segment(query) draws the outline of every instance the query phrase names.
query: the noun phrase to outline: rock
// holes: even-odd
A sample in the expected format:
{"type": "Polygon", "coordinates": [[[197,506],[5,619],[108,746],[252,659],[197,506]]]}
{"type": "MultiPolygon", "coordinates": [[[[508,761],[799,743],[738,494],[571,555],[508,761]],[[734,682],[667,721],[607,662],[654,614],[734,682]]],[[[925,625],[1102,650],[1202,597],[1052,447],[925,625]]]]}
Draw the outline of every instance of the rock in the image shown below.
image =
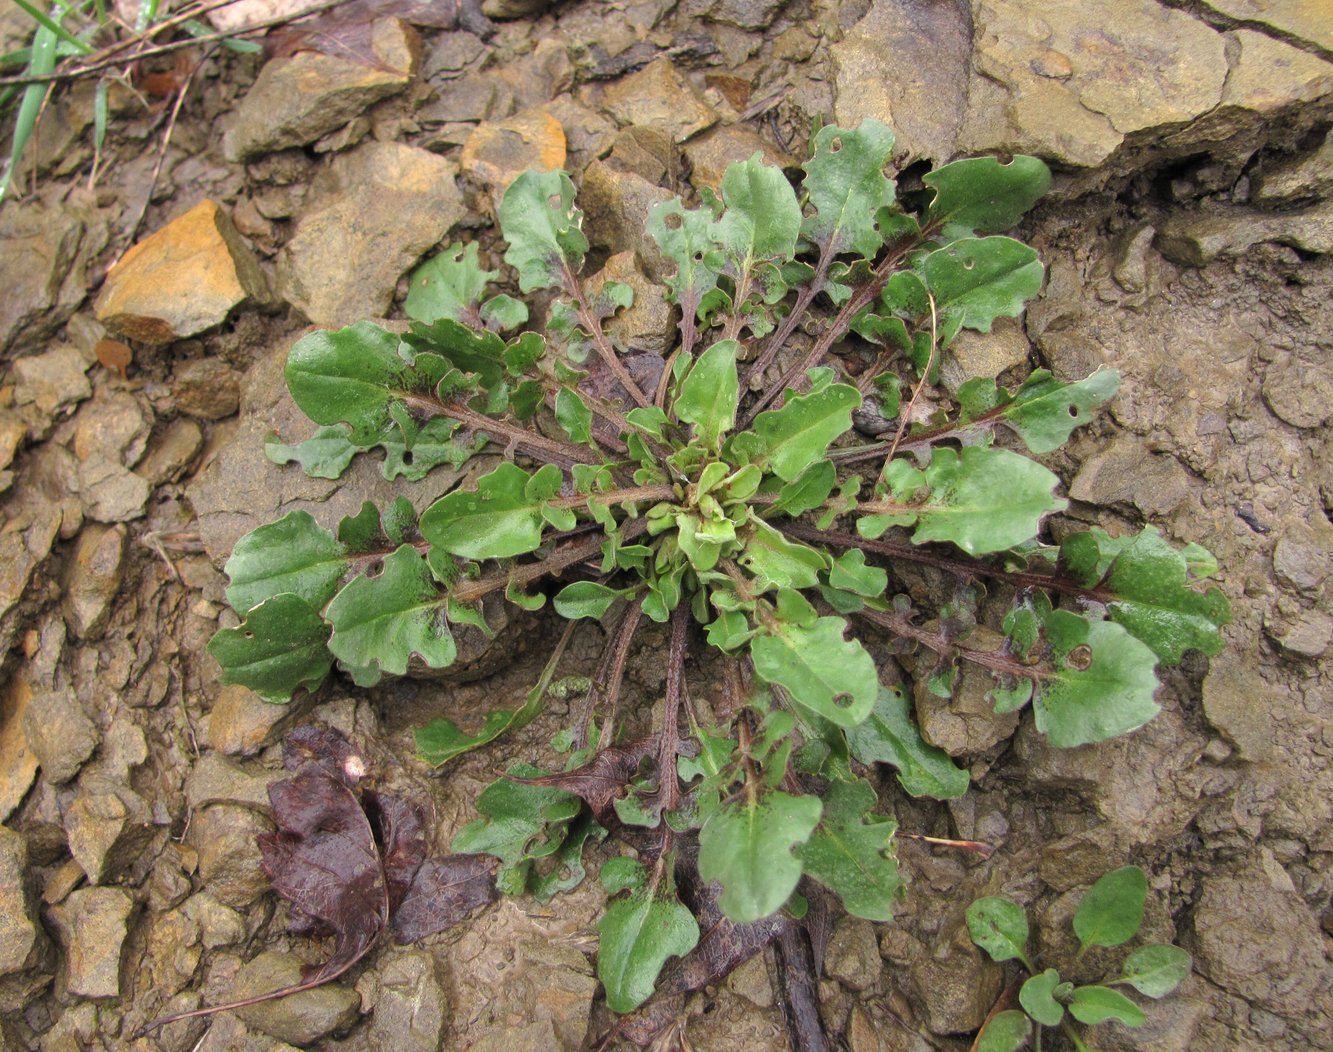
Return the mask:
{"type": "Polygon", "coordinates": [[[316,203],[303,215],[277,263],[282,295],[317,325],[338,326],[386,314],[399,279],[428,249],[437,245],[462,216],[462,198],[454,183],[455,166],[432,153],[397,144],[374,142],[335,157],[329,169],[316,180],[316,203]]]}
{"type": "Polygon", "coordinates": [[[1264,376],[1262,392],[1265,403],[1280,420],[1296,428],[1311,429],[1320,427],[1333,417],[1333,379],[1321,352],[1305,355],[1293,355],[1270,366],[1264,376]]]}
{"type": "Polygon", "coordinates": [[[1279,581],[1288,588],[1300,592],[1317,592],[1333,571],[1333,530],[1325,520],[1313,517],[1309,524],[1298,521],[1282,531],[1275,544],[1273,554],[1274,571],[1279,581]]]}
{"type": "Polygon", "coordinates": [[[1256,203],[1266,206],[1281,206],[1309,199],[1323,199],[1333,192],[1333,129],[1330,129],[1315,152],[1278,162],[1269,161],[1261,167],[1252,181],[1252,197],[1256,203]]]}
{"type": "Polygon", "coordinates": [[[240,375],[225,362],[216,358],[202,358],[182,362],[173,370],[172,391],[176,408],[187,415],[206,420],[220,420],[237,412],[240,400],[240,375]]]}
{"type": "Polygon", "coordinates": [[[1316,56],[1259,32],[1241,28],[1230,34],[1236,51],[1223,94],[1222,106],[1199,123],[1199,129],[1214,137],[1220,131],[1254,126],[1256,118],[1275,118],[1291,112],[1299,105],[1320,103],[1333,89],[1333,66],[1316,56]]]}
{"type": "Polygon", "coordinates": [[[421,72],[424,79],[433,81],[438,78],[455,76],[487,54],[487,46],[479,37],[470,32],[461,30],[433,35],[421,72]]]}
{"type": "Polygon", "coordinates": [[[1180,126],[1213,109],[1221,100],[1228,69],[1223,36],[1187,13],[1146,0],[1091,6],[1079,0],[1052,0],[1037,12],[1022,0],[982,0],[974,6],[975,72],[968,95],[968,112],[956,147],[967,152],[1002,149],[1039,154],[1071,167],[1094,167],[1103,163],[1131,136],[1164,127],[1180,126]]]}
{"type": "Polygon", "coordinates": [[[1270,621],[1266,620],[1265,627],[1269,635],[1288,655],[1298,659],[1315,660],[1323,657],[1333,643],[1333,618],[1319,610],[1306,610],[1290,619],[1280,618],[1270,621]]]}
{"type": "Polygon", "coordinates": [[[294,19],[303,12],[319,5],[319,0],[237,0],[235,2],[208,12],[207,18],[217,30],[226,33],[233,33],[261,22],[277,18],[294,19]]]}
{"type": "Polygon", "coordinates": [[[91,396],[92,388],[85,374],[90,364],[77,349],[62,344],[40,355],[21,358],[13,364],[14,401],[17,406],[32,405],[39,413],[49,416],[65,406],[78,402],[91,396]]]}
{"type": "Polygon", "coordinates": [[[869,921],[845,916],[837,924],[826,949],[824,966],[827,974],[853,991],[861,992],[869,990],[877,984],[883,968],[874,927],[869,921]]]}
{"type": "Polygon", "coordinates": [[[531,17],[541,12],[550,5],[551,0],[485,0],[482,4],[482,13],[489,18],[499,20],[506,20],[531,17]]]}
{"type": "Polygon", "coordinates": [[[659,184],[674,182],[680,166],[676,148],[668,132],[658,127],[640,126],[631,126],[622,130],[615,136],[607,163],[615,169],[636,174],[650,183],[659,184]]]}
{"type": "Polygon", "coordinates": [[[266,771],[251,771],[215,752],[209,752],[196,761],[186,780],[185,795],[187,803],[196,810],[210,804],[221,803],[250,807],[266,812],[270,806],[267,787],[274,774],[266,771]]]}
{"type": "Polygon", "coordinates": [[[200,892],[187,899],[181,908],[182,912],[198,925],[202,944],[209,949],[241,943],[248,935],[243,915],[221,903],[207,892],[200,892]]]}
{"type": "Polygon", "coordinates": [[[365,62],[312,50],[269,61],[237,108],[234,121],[223,137],[223,148],[228,161],[243,162],[277,150],[308,145],[362,113],[372,104],[403,90],[412,81],[420,61],[420,39],[408,23],[396,18],[377,19],[372,30],[371,55],[365,62]]]}
{"type": "Polygon", "coordinates": [[[124,526],[105,527],[90,525],[81,532],[76,542],[64,576],[64,613],[71,632],[79,640],[93,640],[100,637],[109,619],[112,602],[120,588],[127,533],[124,526]]]}
{"type": "Polygon", "coordinates": [[[744,30],[761,30],[767,28],[786,4],[788,0],[710,0],[699,13],[707,20],[731,25],[744,30]]]}
{"type": "Polygon", "coordinates": [[[81,460],[100,454],[117,459],[127,466],[132,466],[142,454],[150,423],[138,401],[128,392],[99,392],[97,397],[81,406],[75,418],[74,453],[81,460]]]}
{"type": "Polygon", "coordinates": [[[676,332],[672,305],[666,299],[663,287],[651,281],[637,268],[633,252],[622,252],[610,257],[601,271],[588,281],[589,296],[596,296],[608,280],[627,284],[633,291],[634,299],[630,307],[619,311],[606,321],[606,331],[618,348],[666,356],[676,332]]]}
{"type": "Polygon", "coordinates": [[[976,1030],[985,1019],[1004,985],[1003,970],[974,945],[960,912],[936,938],[934,949],[916,958],[909,966],[912,989],[925,1008],[930,1030],[936,1034],[957,1034],[976,1030]]]}
{"type": "Polygon", "coordinates": [[[593,161],[585,170],[578,203],[585,213],[585,232],[592,244],[618,252],[632,250],[645,272],[656,281],[675,268],[665,260],[646,228],[649,213],[654,205],[673,199],[672,193],[630,173],[617,171],[601,161],[593,161]]]}
{"type": "Polygon", "coordinates": [[[1233,258],[1246,254],[1254,245],[1269,242],[1287,244],[1309,253],[1322,254],[1333,253],[1333,204],[1321,203],[1303,211],[1275,214],[1256,210],[1232,209],[1217,215],[1201,214],[1168,220],[1156,236],[1155,245],[1166,258],[1186,266],[1202,267],[1218,259],[1233,258]]]}
{"type": "MultiPolygon", "coordinates": [[[[0,821],[6,820],[22,801],[35,779],[39,764],[36,755],[32,752],[23,729],[25,714],[32,698],[32,689],[26,677],[20,673],[13,675],[0,700],[0,821]]],[[[0,555],[4,547],[0,544],[0,555]]]]}
{"type": "Polygon", "coordinates": [[[127,936],[127,925],[135,904],[123,889],[108,887],[90,887],[74,891],[61,905],[52,908],[51,914],[65,953],[66,983],[70,994],[89,998],[115,998],[120,996],[121,949],[127,936]]]}
{"type": "Polygon", "coordinates": [[[545,105],[544,109],[560,121],[566,137],[567,161],[570,171],[582,171],[593,159],[604,155],[611,146],[616,136],[615,125],[600,113],[578,103],[569,95],[563,95],[545,105]]]}
{"type": "Polygon", "coordinates": [[[36,756],[47,781],[56,785],[68,782],[76,776],[83,765],[95,752],[101,740],[101,734],[96,725],[88,716],[71,689],[64,687],[36,694],[25,715],[24,729],[32,753],[36,756]]]}
{"type": "Polygon", "coordinates": [[[1234,20],[1260,23],[1278,32],[1313,44],[1327,52],[1333,49],[1333,26],[1330,22],[1327,10],[1320,0],[1203,0],[1203,6],[1234,20]]]}
{"type": "Polygon", "coordinates": [[[0,287],[6,291],[0,299],[0,351],[34,345],[54,333],[69,318],[87,293],[85,266],[87,255],[100,249],[105,242],[105,233],[99,238],[73,209],[25,203],[22,208],[8,207],[0,217],[0,287]]]}
{"type": "Polygon", "coordinates": [[[129,249],[111,268],[94,306],[96,319],[118,334],[148,344],[164,344],[196,334],[223,323],[231,311],[249,299],[268,300],[267,283],[255,257],[222,208],[215,201],[205,200],[129,249]]]}
{"type": "Polygon", "coordinates": [[[1205,877],[1193,914],[1195,966],[1200,973],[1227,990],[1259,1006],[1285,1014],[1305,1012],[1327,969],[1319,926],[1281,866],[1266,850],[1262,859],[1250,861],[1232,873],[1205,877]]]}
{"type": "Polygon", "coordinates": [[[951,157],[966,110],[973,45],[972,29],[965,6],[928,0],[877,0],[844,39],[829,49],[836,103],[833,111],[837,125],[853,129],[866,117],[876,117],[890,126],[898,137],[897,150],[913,158],[929,158],[941,163],[951,157]]]}
{"type": "Polygon", "coordinates": [[[153,486],[178,480],[187,470],[203,447],[204,437],[200,426],[192,420],[181,418],[169,423],[164,432],[150,444],[147,454],[135,470],[153,486]]]}
{"type": "Polygon", "coordinates": [[[357,985],[363,1005],[368,1006],[371,1016],[366,1038],[372,1052],[435,1052],[443,1046],[447,1007],[445,993],[437,976],[434,958],[428,951],[408,948],[395,948],[380,958],[375,969],[366,973],[357,985]]]}
{"type": "Polygon", "coordinates": [[[454,126],[460,123],[493,121],[507,118],[513,108],[512,92],[497,77],[487,74],[479,74],[447,82],[440,88],[438,96],[415,113],[415,118],[422,127],[433,129],[442,126],[454,126]]]}
{"type": "Polygon", "coordinates": [[[225,755],[250,757],[279,739],[311,706],[303,700],[281,705],[265,702],[251,690],[241,685],[233,684],[222,687],[209,715],[207,730],[207,740],[210,747],[225,755]]]}
{"type": "MultiPolygon", "coordinates": [[[[336,983],[331,983],[290,996],[237,1009],[236,1014],[246,1025],[296,1046],[307,1046],[330,1034],[349,1028],[358,1018],[359,998],[353,990],[336,983]]],[[[298,983],[301,978],[302,962],[293,955],[269,950],[245,965],[236,976],[231,993],[231,999],[240,1000],[298,983]]]]}
{"type": "Polygon", "coordinates": [[[655,60],[641,70],[623,78],[607,87],[603,99],[603,108],[622,125],[645,125],[659,127],[667,131],[675,142],[682,142],[717,122],[717,114],[694,90],[666,57],[655,60]]]}
{"type": "Polygon", "coordinates": [[[977,667],[965,666],[961,671],[951,699],[943,699],[931,693],[923,681],[919,681],[914,692],[916,717],[926,741],[955,757],[982,753],[1011,736],[1017,728],[1021,714],[1017,712],[997,715],[987,695],[996,684],[990,674],[977,667]]]}
{"type": "Polygon", "coordinates": [[[20,833],[0,826],[0,975],[6,975],[23,969],[37,941],[37,929],[32,919],[27,884],[28,853],[26,840],[20,833]]]}
{"type": "Polygon", "coordinates": [[[152,812],[147,802],[126,784],[111,785],[96,777],[87,788],[81,784],[78,794],[65,810],[64,822],[71,854],[82,868],[90,883],[97,884],[114,880],[128,871],[138,860],[153,838],[152,812]]]}
{"type": "Polygon", "coordinates": [[[250,904],[270,887],[260,865],[260,855],[255,839],[258,834],[271,831],[273,825],[250,808],[227,805],[214,805],[194,814],[186,840],[199,852],[198,873],[203,886],[224,905],[238,909],[250,904]]]}
{"type": "Polygon", "coordinates": [[[766,954],[758,953],[737,967],[727,976],[726,985],[729,990],[758,1007],[765,1008],[771,1007],[776,1001],[766,962],[766,954]]]}
{"type": "Polygon", "coordinates": [[[147,480],[113,460],[98,454],[81,463],[78,470],[78,481],[80,498],[89,517],[101,523],[125,522],[141,517],[144,513],[151,490],[147,480]]]}
{"type": "Polygon", "coordinates": [[[1265,762],[1271,759],[1274,751],[1271,713],[1276,691],[1261,679],[1253,661],[1243,656],[1243,651],[1228,649],[1211,659],[1202,687],[1202,704],[1207,721],[1236,746],[1240,758],[1253,762],[1265,762]]]}
{"type": "Polygon", "coordinates": [[[1132,436],[1124,435],[1116,438],[1107,448],[1086,461],[1070,485],[1069,494],[1075,500],[1102,505],[1130,502],[1149,518],[1168,515],[1192,496],[1189,474],[1170,454],[1151,454],[1140,440],[1132,436]]]}
{"type": "Polygon", "coordinates": [[[566,158],[566,145],[564,131],[558,119],[544,109],[533,109],[524,111],[499,122],[482,121],[464,144],[459,160],[460,170],[471,175],[490,187],[497,201],[513,180],[527,170],[546,171],[563,168],[566,158]]]}
{"type": "Polygon", "coordinates": [[[225,1013],[212,1018],[208,1029],[197,1048],[193,1048],[190,1052],[297,1052],[295,1047],[264,1034],[252,1032],[238,1019],[225,1013]]]}
{"type": "Polygon", "coordinates": [[[683,151],[691,166],[690,182],[697,190],[706,187],[719,193],[723,174],[731,164],[746,161],[758,151],[764,164],[785,168],[795,163],[791,157],[771,144],[762,136],[747,127],[736,125],[724,125],[713,129],[683,146],[683,151]]]}
{"type": "Polygon", "coordinates": [[[1026,364],[1031,348],[1021,322],[1015,319],[997,319],[989,335],[962,329],[945,351],[940,366],[941,383],[953,394],[967,380],[979,377],[994,378],[1011,368],[1026,364]]]}

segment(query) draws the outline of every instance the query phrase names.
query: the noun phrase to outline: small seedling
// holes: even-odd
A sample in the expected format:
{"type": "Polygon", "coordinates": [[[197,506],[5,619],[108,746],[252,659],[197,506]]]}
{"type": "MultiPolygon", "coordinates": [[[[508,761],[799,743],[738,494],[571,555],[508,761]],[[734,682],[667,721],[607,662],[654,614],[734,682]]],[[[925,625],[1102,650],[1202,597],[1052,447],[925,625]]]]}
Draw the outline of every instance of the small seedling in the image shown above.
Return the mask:
{"type": "MultiPolygon", "coordinates": [[[[963,328],[989,332],[996,318],[1018,316],[1044,280],[1035,251],[1006,235],[1049,186],[1047,167],[1032,157],[963,159],[924,176],[924,188],[902,201],[887,169],[895,139],[887,126],[868,120],[856,130],[820,129],[799,195],[782,172],[755,159],[733,165],[694,210],[677,199],[654,207],[646,225],[672,270],[666,296],[681,311],[667,356],[615,344],[605,323],[634,299],[626,284],[588,285],[580,275],[589,246],[564,172],[524,173],[504,193],[498,216],[519,292],[552,294],[539,331],[521,301],[493,290],[475,244],[451,246],[413,274],[404,335],[367,322],[303,337],[289,353],[285,378],[296,404],[321,428],[299,445],[270,441],[269,457],[336,479],[357,455],[380,451],[384,476],[413,484],[441,463],[461,468],[482,456],[475,478],[417,513],[405,497],[327,527],[299,510],[240,539],[227,563],[229,603],[245,619],[210,642],[224,677],[277,702],[320,687],[336,665],[358,685],[456,662],[459,626],[490,631],[484,601],[501,596],[527,611],[550,605],[571,623],[526,702],[465,730],[444,714],[417,732],[419,755],[438,766],[533,720],[541,709],[576,621],[602,621],[609,647],[557,744],[569,759],[559,774],[519,762],[478,797],[479,820],[459,831],[453,850],[497,856],[501,891],[549,897],[582,881],[584,844],[609,832],[639,855],[601,871],[611,902],[601,926],[600,977],[617,1012],[643,1002],[668,957],[699,954],[722,916],[737,926],[802,914],[802,880],[828,888],[853,915],[887,921],[903,884],[890,852],[895,828],[865,774],[874,763],[891,764],[908,794],[951,799],[968,790],[969,773],[922,739],[893,657],[914,670],[920,689],[949,698],[964,662],[991,676],[996,713],[1031,705],[1036,726],[1056,746],[1081,746],[1133,731],[1157,714],[1155,665],[1177,663],[1186,647],[1217,653],[1228,608],[1220,592],[1190,586],[1216,568],[1196,544],[1177,551],[1150,527],[1133,537],[1072,530],[1058,546],[1041,542],[1043,519],[1065,508],[1055,475],[1033,457],[1058,449],[1119,387],[1112,369],[1067,384],[1038,369],[1014,392],[983,376],[922,403],[942,355],[963,328]],[[624,671],[638,631],[648,621],[670,625],[664,689],[651,715],[620,706],[624,671]],[[942,599],[910,594],[902,570],[925,565],[958,582],[942,599]],[[697,649],[712,654],[714,695],[687,692],[685,669],[701,670],[697,649]],[[1008,608],[984,626],[981,580],[1008,608]],[[715,882],[720,895],[684,902],[676,890],[715,882]],[[853,413],[864,414],[873,439],[853,436],[853,413]]],[[[709,967],[680,966],[674,983],[709,981],[709,967]]]]}
{"type": "MultiPolygon", "coordinates": [[[[1036,1052],[1041,1052],[1043,1027],[1059,1028],[1079,1052],[1090,1048],[1069,1019],[1090,1026],[1114,1020],[1132,1028],[1142,1025],[1146,1017],[1141,1007],[1114,987],[1127,986],[1154,1000],[1171,993],[1190,973],[1193,959],[1183,949],[1167,944],[1144,945],[1129,953],[1117,977],[1095,985],[1078,986],[1063,980],[1055,968],[1040,969],[1028,952],[1029,926],[1023,907],[1003,897],[986,897],[973,902],[966,914],[971,939],[998,963],[1016,959],[1029,974],[1017,993],[1022,1010],[1010,1009],[996,1013],[986,1021],[973,1047],[979,1052],[1015,1052],[1031,1039],[1036,1052]]],[[[1091,947],[1117,947],[1131,940],[1141,926],[1147,889],[1146,875],[1137,866],[1127,866],[1104,874],[1083,897],[1072,921],[1079,944],[1079,958],[1091,947]]]]}

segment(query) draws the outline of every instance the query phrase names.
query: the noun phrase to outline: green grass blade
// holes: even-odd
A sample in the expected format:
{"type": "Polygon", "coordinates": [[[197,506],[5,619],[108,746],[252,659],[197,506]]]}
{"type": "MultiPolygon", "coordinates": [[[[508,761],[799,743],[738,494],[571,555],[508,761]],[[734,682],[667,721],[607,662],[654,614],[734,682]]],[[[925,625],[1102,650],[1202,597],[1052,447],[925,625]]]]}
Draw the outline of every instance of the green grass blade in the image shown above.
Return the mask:
{"type": "MultiPolygon", "coordinates": [[[[13,0],[13,2],[23,10],[42,27],[77,50],[79,53],[86,54],[92,51],[92,47],[75,36],[57,22],[48,17],[25,0],[13,0]]],[[[50,72],[50,70],[43,71],[33,70],[29,72],[50,72]]]]}
{"type": "Polygon", "coordinates": [[[140,0],[136,21],[136,30],[141,32],[157,20],[159,0],[140,0]]]}

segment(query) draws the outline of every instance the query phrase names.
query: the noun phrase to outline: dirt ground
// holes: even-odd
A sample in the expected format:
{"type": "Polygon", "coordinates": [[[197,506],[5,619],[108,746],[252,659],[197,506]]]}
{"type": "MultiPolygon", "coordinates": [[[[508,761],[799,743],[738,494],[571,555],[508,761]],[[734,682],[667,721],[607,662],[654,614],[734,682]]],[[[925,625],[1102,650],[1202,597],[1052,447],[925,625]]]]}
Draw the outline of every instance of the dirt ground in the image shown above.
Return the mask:
{"type": "MultiPolygon", "coordinates": [[[[558,156],[582,187],[596,266],[625,249],[655,278],[641,217],[654,201],[714,183],[722,166],[760,149],[780,164],[802,155],[814,116],[879,116],[900,131],[904,187],[931,163],[982,150],[1038,152],[1053,165],[1056,186],[1021,230],[1048,264],[1047,288],[1022,321],[960,340],[945,365],[946,386],[985,372],[1013,386],[1037,366],[1074,380],[1105,364],[1123,371],[1122,390],[1096,423],[1047,460],[1072,500],[1051,535],[1078,521],[1125,533],[1147,523],[1213,551],[1233,613],[1224,653],[1163,672],[1162,715],[1128,738],[1071,751],[1050,748],[1025,717],[990,715],[983,682],[965,679],[953,700],[915,699],[925,735],[971,768],[973,792],[947,805],[909,799],[885,776],[882,803],[907,833],[988,841],[990,860],[905,839],[898,848],[909,891],[894,925],[835,920],[818,989],[828,1034],[854,1051],[966,1049],[1007,979],[968,939],[962,911],[981,894],[1004,894],[1030,905],[1041,955],[1072,963],[1068,920],[1083,890],[1105,870],[1133,862],[1150,874],[1146,937],[1189,949],[1195,972],[1136,1029],[1097,1027],[1099,1049],[1333,1049],[1333,587],[1333,63],[1333,43],[1318,3],[1054,4],[1042,18],[1006,2],[758,0],[487,3],[495,23],[379,27],[375,50],[314,74],[331,128],[257,97],[266,57],[210,50],[188,84],[144,101],[114,89],[109,144],[92,188],[91,82],[62,89],[43,116],[35,166],[0,213],[0,478],[0,1050],[547,1049],[592,1047],[613,1023],[593,976],[603,848],[589,851],[589,880],[548,903],[508,899],[416,947],[383,947],[337,988],[244,1015],[187,1021],[132,1041],[133,1030],[156,1016],[225,1000],[324,948],[285,933],[287,916],[260,873],[254,835],[270,828],[264,785],[280,772],[280,737],[300,720],[320,720],[361,742],[390,786],[430,799],[439,849],[473,816],[476,793],[515,757],[540,763],[579,689],[573,681],[528,728],[435,773],[413,757],[412,728],[441,713],[463,723],[524,698],[560,630],[554,615],[516,615],[460,678],[400,680],[365,692],[342,680],[284,709],[220,684],[204,645],[231,614],[220,567],[240,534],[293,508],[308,507],[324,525],[400,490],[365,463],[334,484],[269,464],[261,447],[271,429],[290,442],[309,433],[280,387],[281,356],[306,326],[401,315],[405,271],[437,245],[466,236],[495,264],[490,187],[500,175],[558,156]],[[126,321],[139,308],[110,306],[114,260],[205,200],[225,214],[202,234],[181,233],[157,282],[181,278],[195,294],[165,309],[168,339],[126,321]],[[109,329],[133,351],[123,370],[96,350],[109,329]],[[230,261],[223,279],[190,270],[207,251],[230,261]],[[216,299],[214,320],[184,316],[216,299]]],[[[673,1047],[729,1051],[789,1047],[767,954],[689,1000],[673,1047]]],[[[665,632],[648,630],[630,660],[628,704],[646,712],[663,687],[665,632]]],[[[599,626],[579,628],[561,676],[590,675],[606,642],[599,626]]],[[[442,468],[412,498],[426,500],[458,480],[442,468]]],[[[691,691],[708,695],[710,668],[690,669],[691,691]]],[[[1101,975],[1093,954],[1069,978],[1101,975]]]]}

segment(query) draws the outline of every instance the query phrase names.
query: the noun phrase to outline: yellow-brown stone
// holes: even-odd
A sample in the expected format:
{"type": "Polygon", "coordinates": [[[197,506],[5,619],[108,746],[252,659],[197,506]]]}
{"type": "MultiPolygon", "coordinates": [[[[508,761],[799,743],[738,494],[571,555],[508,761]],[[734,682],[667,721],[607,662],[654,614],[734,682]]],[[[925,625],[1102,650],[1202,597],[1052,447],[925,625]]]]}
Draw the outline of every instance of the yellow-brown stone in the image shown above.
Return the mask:
{"type": "Polygon", "coordinates": [[[268,288],[257,261],[218,203],[206,199],[134,246],[112,267],[94,308],[97,319],[120,335],[148,344],[163,344],[204,331],[223,322],[232,310],[248,299],[267,300],[268,288]]]}
{"type": "Polygon", "coordinates": [[[566,157],[566,137],[562,126],[556,118],[544,109],[530,109],[498,122],[480,122],[463,146],[460,158],[460,169],[471,174],[489,186],[497,195],[502,193],[517,176],[528,170],[547,171],[564,167],[566,157]]]}

